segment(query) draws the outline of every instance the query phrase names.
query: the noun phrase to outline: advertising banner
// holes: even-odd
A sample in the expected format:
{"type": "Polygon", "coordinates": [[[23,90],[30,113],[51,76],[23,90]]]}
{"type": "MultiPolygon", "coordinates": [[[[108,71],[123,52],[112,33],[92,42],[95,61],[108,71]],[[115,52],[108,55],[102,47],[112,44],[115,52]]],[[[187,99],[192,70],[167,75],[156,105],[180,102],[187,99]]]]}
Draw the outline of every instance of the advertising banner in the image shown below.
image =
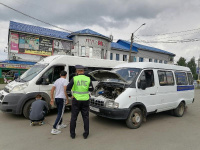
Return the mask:
{"type": "Polygon", "coordinates": [[[19,39],[19,35],[16,33],[11,33],[10,36],[10,51],[14,53],[18,53],[19,49],[18,43],[19,39]]]}
{"type": "Polygon", "coordinates": [[[67,54],[71,53],[71,42],[59,40],[54,40],[54,52],[55,54],[59,52],[60,51],[65,52],[67,54]]]}
{"type": "Polygon", "coordinates": [[[26,65],[12,64],[0,64],[0,68],[11,68],[24,69],[29,69],[33,66],[31,65],[26,65]]]}
{"type": "Polygon", "coordinates": [[[20,34],[19,37],[19,53],[27,54],[38,55],[47,56],[51,56],[52,54],[52,46],[53,40],[45,38],[43,38],[36,36],[24,34],[20,34]]]}
{"type": "Polygon", "coordinates": [[[40,38],[39,43],[39,47],[40,51],[51,52],[52,52],[53,44],[53,40],[52,39],[44,38],[40,38]]]}
{"type": "Polygon", "coordinates": [[[19,53],[25,53],[26,50],[39,50],[39,37],[34,36],[30,35],[28,35],[20,34],[19,43],[19,53]]]}

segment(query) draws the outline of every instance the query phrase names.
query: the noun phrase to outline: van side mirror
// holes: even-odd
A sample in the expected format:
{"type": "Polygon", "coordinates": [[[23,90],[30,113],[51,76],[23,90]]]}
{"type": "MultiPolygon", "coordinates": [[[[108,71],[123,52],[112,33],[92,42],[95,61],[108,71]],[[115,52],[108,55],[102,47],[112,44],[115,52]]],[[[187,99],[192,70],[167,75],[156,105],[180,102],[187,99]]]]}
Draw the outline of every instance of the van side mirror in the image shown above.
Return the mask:
{"type": "Polygon", "coordinates": [[[49,85],[49,81],[48,77],[44,76],[42,78],[42,85],[49,85]]]}

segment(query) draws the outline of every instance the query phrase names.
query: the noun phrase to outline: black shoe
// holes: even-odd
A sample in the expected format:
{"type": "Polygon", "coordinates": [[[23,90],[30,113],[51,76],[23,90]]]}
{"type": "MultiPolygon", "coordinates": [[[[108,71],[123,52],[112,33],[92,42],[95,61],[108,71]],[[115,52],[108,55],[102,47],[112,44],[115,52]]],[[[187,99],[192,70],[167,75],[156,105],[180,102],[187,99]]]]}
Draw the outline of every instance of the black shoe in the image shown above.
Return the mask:
{"type": "Polygon", "coordinates": [[[72,139],[75,139],[76,135],[77,134],[73,135],[70,135],[72,139]]]}
{"type": "Polygon", "coordinates": [[[88,135],[87,135],[83,133],[83,138],[86,139],[87,139],[88,135]]]}

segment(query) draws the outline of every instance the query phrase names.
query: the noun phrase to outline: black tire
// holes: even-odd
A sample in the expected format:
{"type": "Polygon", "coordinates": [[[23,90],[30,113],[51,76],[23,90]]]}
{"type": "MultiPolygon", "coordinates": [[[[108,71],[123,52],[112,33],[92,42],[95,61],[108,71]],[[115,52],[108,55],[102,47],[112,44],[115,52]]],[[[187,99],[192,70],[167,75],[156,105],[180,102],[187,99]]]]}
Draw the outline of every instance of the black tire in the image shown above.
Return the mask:
{"type": "Polygon", "coordinates": [[[142,109],[137,108],[133,108],[130,113],[126,121],[126,124],[128,128],[132,129],[136,129],[140,127],[142,123],[143,119],[143,114],[141,110],[142,109]]]}
{"type": "Polygon", "coordinates": [[[29,119],[29,117],[31,105],[35,100],[30,100],[27,102],[26,103],[24,106],[23,110],[23,114],[25,118],[29,119]]]}
{"type": "Polygon", "coordinates": [[[174,108],[174,115],[178,117],[182,117],[184,115],[185,109],[185,103],[183,102],[181,102],[175,110],[174,108]]]}

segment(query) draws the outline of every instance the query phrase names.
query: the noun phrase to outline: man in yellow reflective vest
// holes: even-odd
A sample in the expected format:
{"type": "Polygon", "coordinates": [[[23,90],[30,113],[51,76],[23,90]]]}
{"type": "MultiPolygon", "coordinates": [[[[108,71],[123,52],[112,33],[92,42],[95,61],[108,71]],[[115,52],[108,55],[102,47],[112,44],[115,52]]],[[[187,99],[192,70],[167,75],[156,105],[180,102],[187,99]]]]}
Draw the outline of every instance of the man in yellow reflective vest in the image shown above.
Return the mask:
{"type": "Polygon", "coordinates": [[[84,75],[84,67],[80,65],[75,65],[77,76],[74,76],[71,80],[67,87],[67,91],[72,91],[72,107],[71,114],[70,131],[70,135],[73,140],[76,136],[75,130],[76,126],[76,122],[79,112],[81,111],[82,116],[84,124],[84,131],[83,136],[86,140],[89,134],[89,100],[90,96],[89,95],[89,91],[93,91],[93,86],[91,81],[90,78],[84,75]]]}

